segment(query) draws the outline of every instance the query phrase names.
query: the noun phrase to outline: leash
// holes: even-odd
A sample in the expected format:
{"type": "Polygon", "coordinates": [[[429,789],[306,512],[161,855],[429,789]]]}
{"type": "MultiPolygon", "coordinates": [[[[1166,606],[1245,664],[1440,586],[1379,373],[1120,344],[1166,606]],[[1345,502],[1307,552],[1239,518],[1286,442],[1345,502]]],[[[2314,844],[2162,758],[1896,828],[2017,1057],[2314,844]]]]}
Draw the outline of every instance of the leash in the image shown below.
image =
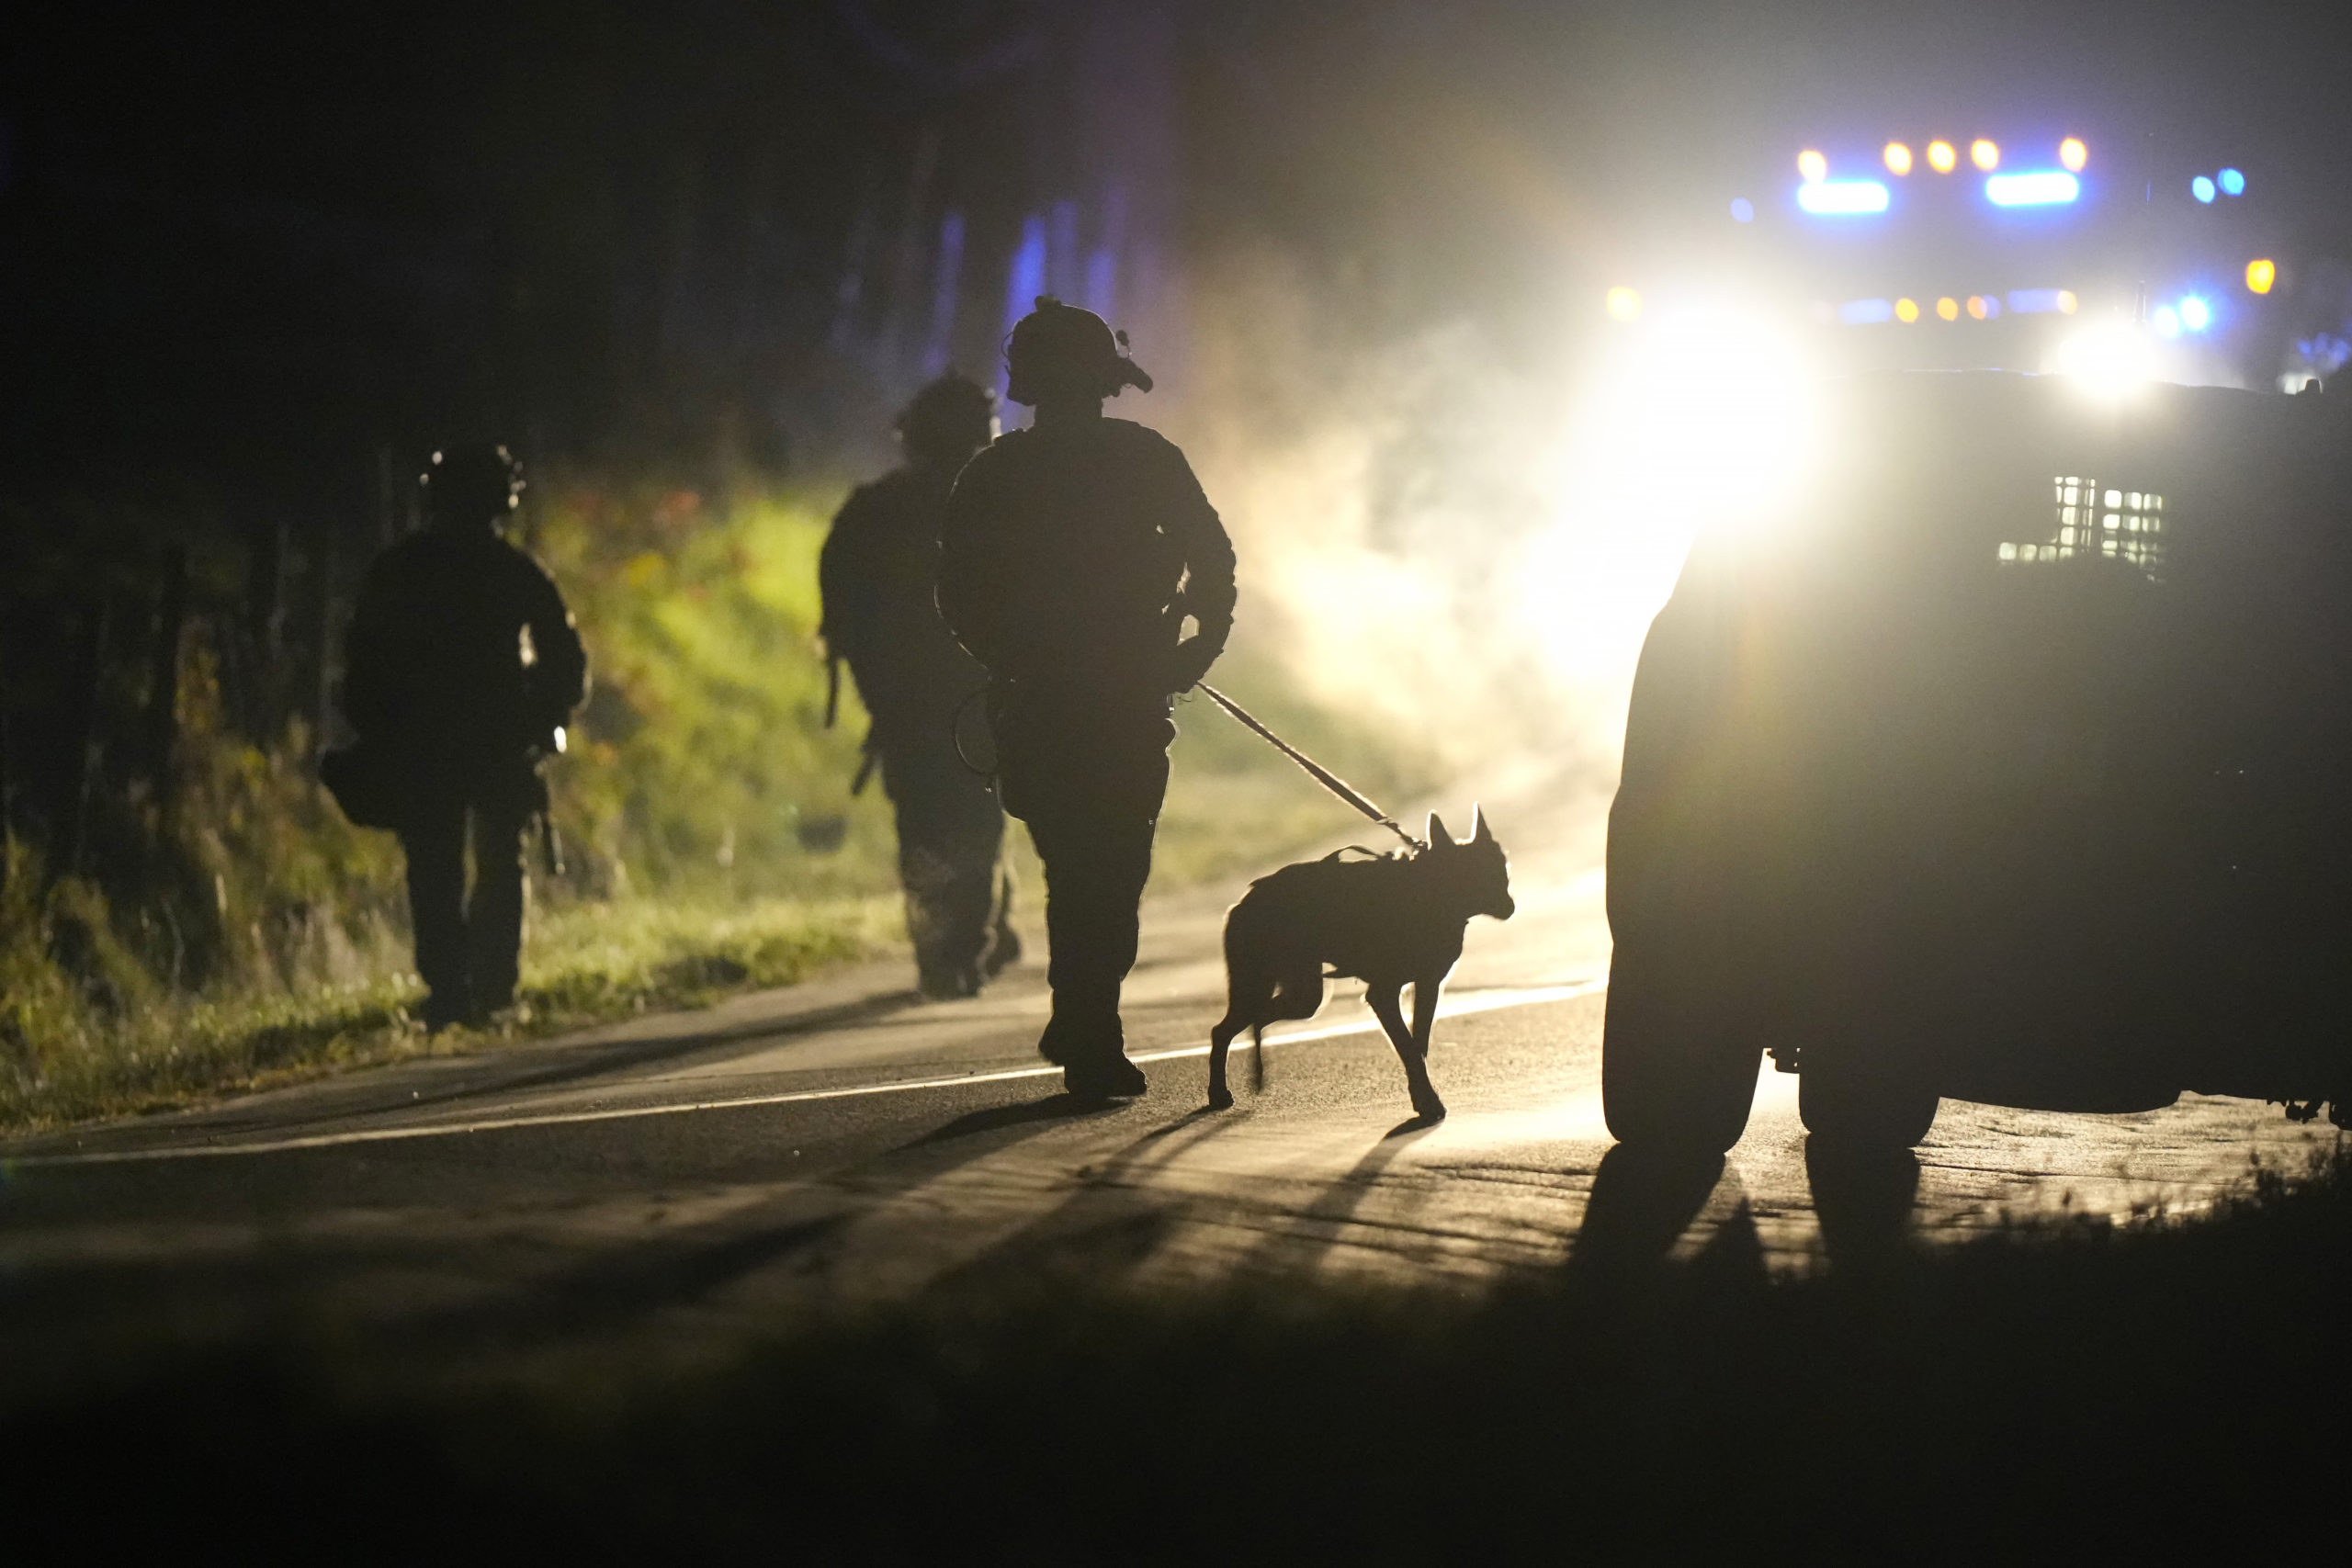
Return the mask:
{"type": "Polygon", "coordinates": [[[1392,831],[1417,853],[1429,848],[1363,795],[1285,740],[1217,689],[1202,681],[1196,687],[1230,716],[1285,755],[1325,788],[1368,818],[1392,831]]]}

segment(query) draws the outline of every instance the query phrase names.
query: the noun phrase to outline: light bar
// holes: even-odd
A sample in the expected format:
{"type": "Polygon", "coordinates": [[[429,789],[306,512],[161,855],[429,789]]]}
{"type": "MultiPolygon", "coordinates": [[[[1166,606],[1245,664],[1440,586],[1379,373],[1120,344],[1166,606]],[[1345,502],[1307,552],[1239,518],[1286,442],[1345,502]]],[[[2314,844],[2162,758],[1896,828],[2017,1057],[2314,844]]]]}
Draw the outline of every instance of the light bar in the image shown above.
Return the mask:
{"type": "Polygon", "coordinates": [[[2078,300],[2072,291],[2060,288],[2034,288],[2010,291],[2007,299],[2008,310],[2018,313],[2040,313],[2053,312],[2073,314],[2078,307],[2078,300]]]}
{"type": "Polygon", "coordinates": [[[1860,180],[1809,182],[1799,186],[1797,196],[1799,204],[1805,211],[1817,215],[1852,215],[1883,212],[1889,205],[1888,188],[1878,181],[1860,180]]]}
{"type": "MultiPolygon", "coordinates": [[[[1834,308],[1835,319],[1847,325],[1871,325],[1895,321],[1915,323],[1928,313],[1920,300],[1907,297],[1897,299],[1871,298],[1849,300],[1834,308]]],[[[1945,321],[1957,321],[1962,315],[1978,321],[1997,320],[2005,311],[1999,296],[1975,295],[1962,300],[1957,297],[1940,297],[1934,301],[1933,313],[1945,321]]],[[[2074,295],[2063,289],[2026,290],[2013,296],[2010,310],[2070,313],[2076,308],[2074,295]]],[[[2173,313],[2175,329],[2180,325],[2180,313],[2168,305],[2164,310],[2173,313]]],[[[1826,301],[1818,307],[1826,320],[1833,310],[1826,301]]]]}
{"type": "Polygon", "coordinates": [[[1985,180],[1984,194],[1993,204],[2003,207],[2043,206],[2070,203],[2078,198],[2081,184],[2074,174],[2063,171],[2039,171],[1992,175],[1985,180]]]}

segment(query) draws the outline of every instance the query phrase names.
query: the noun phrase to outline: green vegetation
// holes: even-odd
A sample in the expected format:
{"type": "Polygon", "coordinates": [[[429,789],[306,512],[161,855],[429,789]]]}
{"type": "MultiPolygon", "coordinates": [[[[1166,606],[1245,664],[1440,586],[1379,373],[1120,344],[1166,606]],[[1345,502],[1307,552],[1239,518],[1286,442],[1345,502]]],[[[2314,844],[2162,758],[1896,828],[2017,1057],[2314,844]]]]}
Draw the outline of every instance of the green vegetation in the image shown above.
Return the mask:
{"type": "MultiPolygon", "coordinates": [[[[635,491],[559,479],[525,525],[524,539],[559,578],[589,643],[596,686],[567,754],[550,769],[563,870],[552,873],[536,849],[521,1009],[495,1031],[433,1041],[431,1049],[466,1049],[650,1008],[692,1005],[741,987],[790,984],[825,963],[888,951],[899,940],[888,807],[877,786],[852,798],[863,716],[846,691],[839,727],[826,730],[814,564],[838,493],[750,494],[721,507],[691,491],[635,491]]],[[[300,717],[258,743],[235,723],[233,637],[199,617],[179,647],[175,748],[160,779],[136,778],[101,802],[81,874],[53,876],[27,846],[10,845],[0,897],[0,1128],[24,1128],[175,1105],[220,1091],[422,1051],[397,845],[390,834],[351,829],[314,778],[312,731],[300,717]]],[[[1356,820],[1260,742],[1199,701],[1185,707],[1159,861],[1161,886],[1263,866],[1356,820]]],[[[1248,642],[1219,671],[1273,723],[1382,798],[1408,797],[1430,784],[1418,760],[1334,716],[1283,698],[1279,665],[1248,642]]],[[[134,716],[149,694],[126,683],[107,700],[134,716]]]]}

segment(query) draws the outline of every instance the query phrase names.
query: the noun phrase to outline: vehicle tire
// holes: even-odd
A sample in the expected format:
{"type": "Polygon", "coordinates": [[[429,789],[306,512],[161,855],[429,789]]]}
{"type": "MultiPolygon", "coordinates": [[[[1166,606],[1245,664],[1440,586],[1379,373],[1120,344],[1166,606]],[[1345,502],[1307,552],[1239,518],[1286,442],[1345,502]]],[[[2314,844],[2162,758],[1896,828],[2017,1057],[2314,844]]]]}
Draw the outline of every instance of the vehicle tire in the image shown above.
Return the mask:
{"type": "Polygon", "coordinates": [[[1622,1143],[1651,1149],[1723,1155],[1740,1138],[1752,1105],[1761,1047],[1702,998],[1698,987],[1677,985],[1672,972],[1629,955],[1622,945],[1611,967],[1604,1025],[1602,1090],[1604,1115],[1610,1133],[1622,1143]]]}
{"type": "Polygon", "coordinates": [[[1806,1050],[1799,1084],[1799,1114],[1809,1134],[1826,1143],[1853,1150],[1891,1150],[1910,1148],[1926,1138],[1939,1108],[1939,1096],[1904,1075],[1877,1063],[1859,1062],[1841,1055],[1817,1057],[1815,1049],[1806,1050]]]}

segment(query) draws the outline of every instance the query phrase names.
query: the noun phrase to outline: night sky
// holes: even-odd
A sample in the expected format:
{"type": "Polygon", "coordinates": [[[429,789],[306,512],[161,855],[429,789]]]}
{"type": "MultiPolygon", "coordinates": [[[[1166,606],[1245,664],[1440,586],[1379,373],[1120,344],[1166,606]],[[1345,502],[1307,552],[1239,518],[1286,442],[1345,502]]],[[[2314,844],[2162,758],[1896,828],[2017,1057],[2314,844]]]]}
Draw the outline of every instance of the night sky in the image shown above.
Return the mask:
{"type": "Polygon", "coordinates": [[[83,5],[56,16],[0,65],[0,329],[13,412],[1,444],[15,488],[188,477],[237,489],[353,484],[369,451],[481,426],[576,456],[656,463],[723,439],[771,465],[821,461],[851,421],[889,402],[919,367],[906,335],[926,280],[904,235],[931,247],[950,208],[967,223],[949,354],[986,368],[1023,221],[1067,196],[1095,204],[1102,143],[1176,274],[1226,247],[1265,243],[1303,256],[1367,336],[1463,311],[1507,320],[1555,309],[1548,286],[1600,279],[1744,177],[1825,131],[1920,121],[2064,123],[2185,158],[2212,147],[2286,198],[2310,245],[2340,249],[2352,164],[2344,21],[2328,7],[2145,6],[1176,3],[1106,10],[1046,0],[630,6],[590,4],[223,11],[83,5]]]}

